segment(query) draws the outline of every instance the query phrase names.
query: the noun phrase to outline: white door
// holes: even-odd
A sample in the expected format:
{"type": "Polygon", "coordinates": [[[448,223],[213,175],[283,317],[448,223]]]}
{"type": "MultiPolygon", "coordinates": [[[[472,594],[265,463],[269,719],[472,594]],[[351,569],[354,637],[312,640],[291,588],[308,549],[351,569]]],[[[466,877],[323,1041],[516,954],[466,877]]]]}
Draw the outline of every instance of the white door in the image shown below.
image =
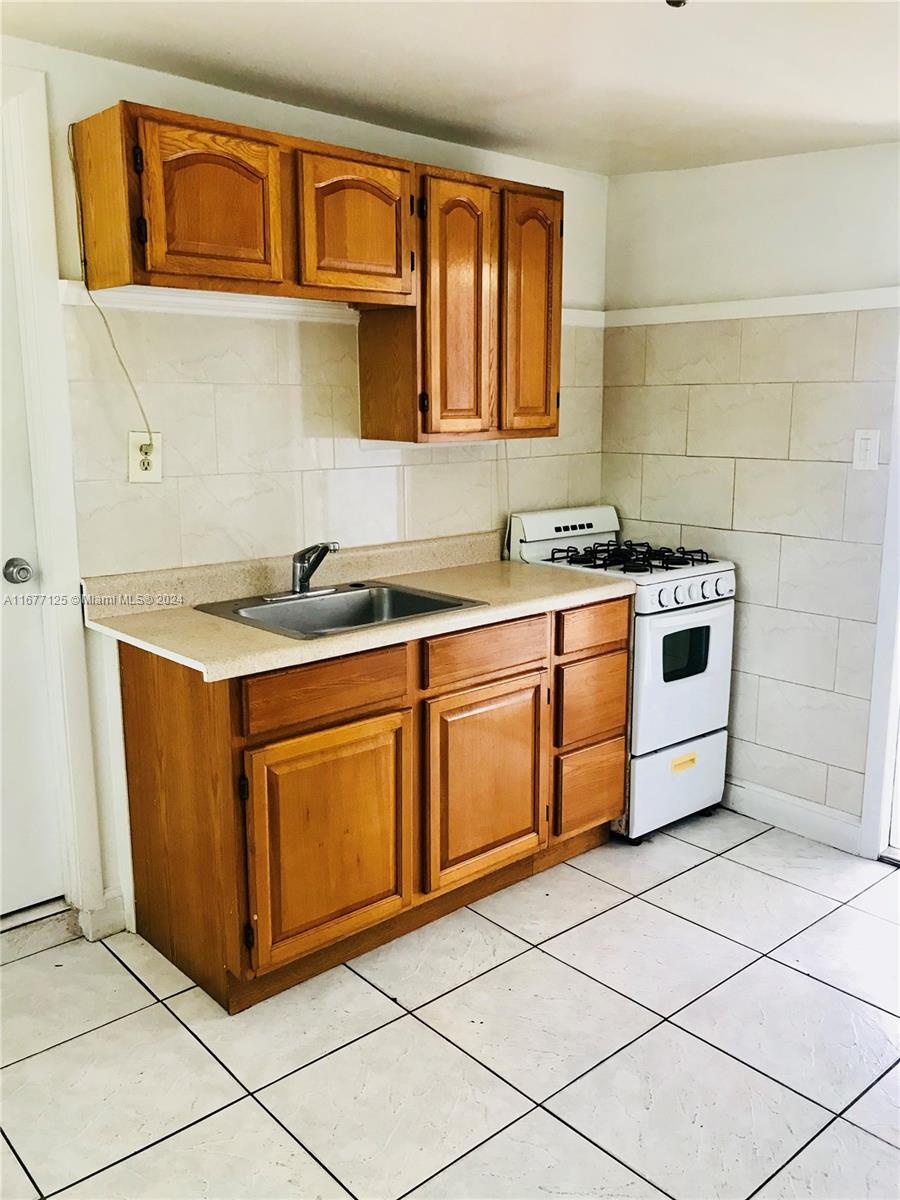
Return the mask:
{"type": "Polygon", "coordinates": [[[62,843],[59,818],[58,775],[50,756],[48,684],[42,609],[35,601],[40,591],[40,565],[37,552],[21,346],[4,162],[2,202],[2,447],[2,562],[14,557],[24,558],[35,569],[32,581],[17,585],[2,579],[2,805],[2,914],[61,896],[64,890],[62,843]]]}
{"type": "Polygon", "coordinates": [[[632,754],[641,755],[726,727],[728,721],[734,612],[734,600],[725,600],[667,613],[639,614],[635,620],[634,665],[632,719],[632,754]]]}

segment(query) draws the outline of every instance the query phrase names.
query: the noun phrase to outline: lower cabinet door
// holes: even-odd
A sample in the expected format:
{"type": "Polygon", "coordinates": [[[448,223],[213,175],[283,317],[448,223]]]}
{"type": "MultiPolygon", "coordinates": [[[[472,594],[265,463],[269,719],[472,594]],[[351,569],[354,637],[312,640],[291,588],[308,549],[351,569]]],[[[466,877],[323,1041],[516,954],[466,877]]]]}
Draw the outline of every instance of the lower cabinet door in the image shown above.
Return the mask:
{"type": "Polygon", "coordinates": [[[388,714],[287,740],[245,753],[245,769],[250,785],[248,809],[248,858],[254,966],[259,972],[275,968],[305,953],[381,921],[409,905],[412,892],[412,726],[410,712],[388,714]]]}
{"type": "Polygon", "coordinates": [[[625,766],[625,738],[619,738],[557,757],[556,799],[554,818],[554,834],[558,837],[566,837],[616,819],[624,810],[625,766]]]}
{"type": "Polygon", "coordinates": [[[427,874],[429,891],[456,886],[533,853],[547,842],[549,734],[546,672],[538,672],[433,700],[427,704],[427,874]]]}

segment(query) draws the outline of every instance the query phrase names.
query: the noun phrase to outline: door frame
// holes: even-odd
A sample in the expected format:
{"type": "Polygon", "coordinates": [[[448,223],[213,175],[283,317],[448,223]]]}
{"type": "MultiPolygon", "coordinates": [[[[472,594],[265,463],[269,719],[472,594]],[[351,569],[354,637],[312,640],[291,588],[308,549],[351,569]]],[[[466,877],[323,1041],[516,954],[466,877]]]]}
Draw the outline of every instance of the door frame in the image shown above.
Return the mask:
{"type": "Polygon", "coordinates": [[[90,932],[90,913],[105,908],[99,824],[92,744],[73,479],[73,449],[62,315],[59,299],[58,265],[45,74],[37,70],[9,66],[4,70],[2,112],[3,157],[8,180],[9,207],[31,469],[40,588],[43,593],[67,598],[65,603],[40,606],[48,678],[47,731],[48,753],[56,773],[66,898],[82,915],[82,926],[90,932]]]}

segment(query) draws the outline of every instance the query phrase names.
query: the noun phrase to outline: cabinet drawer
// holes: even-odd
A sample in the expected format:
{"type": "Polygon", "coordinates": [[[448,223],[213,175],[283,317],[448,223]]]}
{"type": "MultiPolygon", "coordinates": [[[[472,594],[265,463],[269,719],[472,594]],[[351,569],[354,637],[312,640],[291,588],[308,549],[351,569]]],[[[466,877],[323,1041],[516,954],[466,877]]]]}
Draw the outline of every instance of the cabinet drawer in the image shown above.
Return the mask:
{"type": "Polygon", "coordinates": [[[557,790],[555,811],[554,832],[556,836],[567,836],[615,819],[624,812],[625,756],[625,738],[620,738],[559,756],[557,760],[557,790]]]}
{"type": "Polygon", "coordinates": [[[625,598],[617,600],[566,611],[559,614],[557,625],[557,652],[562,655],[589,650],[608,650],[621,649],[627,646],[629,631],[629,601],[625,598]]]}
{"type": "Polygon", "coordinates": [[[407,646],[401,645],[243,679],[243,731],[246,736],[288,727],[346,712],[355,712],[405,697],[408,685],[407,646]]]}
{"type": "Polygon", "coordinates": [[[423,687],[430,688],[469,679],[499,674],[517,667],[542,662],[547,658],[549,649],[549,615],[543,614],[537,616],[469,631],[428,639],[424,643],[423,668],[423,687]]]}
{"type": "Polygon", "coordinates": [[[557,744],[563,746],[611,737],[624,731],[626,720],[628,654],[622,651],[563,666],[558,668],[558,699],[557,744]]]}

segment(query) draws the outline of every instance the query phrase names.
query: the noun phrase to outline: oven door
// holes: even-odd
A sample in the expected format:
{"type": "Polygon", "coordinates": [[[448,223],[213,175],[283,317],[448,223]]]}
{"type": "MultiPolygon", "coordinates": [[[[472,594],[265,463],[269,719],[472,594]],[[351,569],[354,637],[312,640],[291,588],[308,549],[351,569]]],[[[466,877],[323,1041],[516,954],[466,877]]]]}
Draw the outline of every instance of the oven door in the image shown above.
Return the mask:
{"type": "Polygon", "coordinates": [[[673,612],[638,615],[635,619],[635,636],[631,747],[633,755],[642,755],[725,727],[728,721],[734,612],[734,601],[730,599],[673,612]]]}

